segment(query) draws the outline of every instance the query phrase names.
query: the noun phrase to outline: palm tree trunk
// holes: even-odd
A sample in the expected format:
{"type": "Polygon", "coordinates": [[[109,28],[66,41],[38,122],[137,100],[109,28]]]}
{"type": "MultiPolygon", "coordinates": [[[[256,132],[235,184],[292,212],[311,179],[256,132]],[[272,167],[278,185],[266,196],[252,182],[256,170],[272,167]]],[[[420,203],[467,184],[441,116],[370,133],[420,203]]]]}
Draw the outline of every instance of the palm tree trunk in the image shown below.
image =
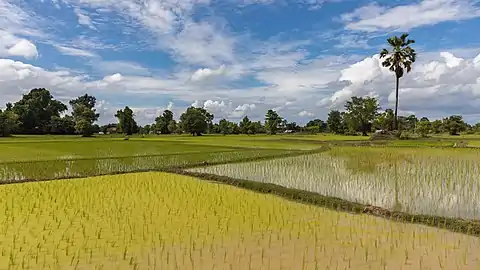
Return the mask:
{"type": "Polygon", "coordinates": [[[394,130],[398,130],[398,119],[397,115],[398,109],[399,89],[399,78],[400,77],[396,76],[396,92],[395,107],[394,124],[394,130]]]}

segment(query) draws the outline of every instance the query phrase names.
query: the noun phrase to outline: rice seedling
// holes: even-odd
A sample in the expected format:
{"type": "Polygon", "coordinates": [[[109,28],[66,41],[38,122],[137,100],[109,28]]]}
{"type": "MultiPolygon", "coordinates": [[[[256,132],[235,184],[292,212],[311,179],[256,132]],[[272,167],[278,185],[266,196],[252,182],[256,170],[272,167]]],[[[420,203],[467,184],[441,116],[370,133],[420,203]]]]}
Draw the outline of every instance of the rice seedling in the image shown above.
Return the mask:
{"type": "Polygon", "coordinates": [[[0,269],[241,269],[475,269],[479,267],[480,242],[478,238],[422,226],[398,223],[366,215],[353,215],[283,200],[275,196],[262,194],[172,174],[152,172],[95,177],[75,180],[26,183],[0,186],[0,269]]]}
{"type": "Polygon", "coordinates": [[[318,154],[271,160],[236,164],[229,164],[191,169],[191,171],[221,175],[242,179],[273,183],[287,187],[315,192],[328,196],[338,197],[349,201],[373,205],[414,214],[422,214],[470,219],[480,219],[480,182],[478,181],[480,173],[480,152],[474,150],[460,149],[416,149],[349,147],[340,147],[318,154]]]}
{"type": "Polygon", "coordinates": [[[282,155],[297,152],[293,151],[270,149],[248,149],[240,150],[236,150],[213,152],[188,152],[180,154],[148,155],[138,156],[85,158],[83,159],[76,158],[72,159],[60,159],[45,161],[17,162],[0,163],[0,183],[21,181],[26,180],[40,180],[91,176],[129,172],[134,172],[152,170],[163,170],[171,168],[185,167],[207,163],[216,163],[231,162],[249,159],[254,159],[271,156],[282,155]]]}

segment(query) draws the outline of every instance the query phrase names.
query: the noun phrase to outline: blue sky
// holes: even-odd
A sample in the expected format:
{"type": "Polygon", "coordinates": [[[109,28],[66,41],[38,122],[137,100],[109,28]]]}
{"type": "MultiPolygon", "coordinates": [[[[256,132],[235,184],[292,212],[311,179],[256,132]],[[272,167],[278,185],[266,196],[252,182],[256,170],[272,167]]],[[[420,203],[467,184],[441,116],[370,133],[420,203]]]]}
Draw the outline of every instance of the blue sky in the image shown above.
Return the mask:
{"type": "Polygon", "coordinates": [[[477,33],[480,26],[480,4],[478,0],[369,1],[364,0],[64,0],[0,0],[0,104],[18,100],[24,92],[35,87],[47,87],[58,99],[65,101],[85,93],[97,96],[101,123],[115,121],[112,115],[126,104],[134,109],[137,120],[142,124],[149,123],[166,108],[178,115],[189,105],[201,106],[215,114],[216,120],[226,118],[237,121],[246,115],[256,120],[262,120],[267,109],[274,109],[289,120],[304,123],[313,118],[325,119],[329,110],[342,108],[345,101],[353,95],[372,95],[378,97],[383,109],[392,108],[394,103],[394,76],[382,67],[377,54],[386,44],[386,38],[408,32],[416,42],[414,46],[420,55],[411,73],[401,80],[400,113],[438,118],[453,114],[463,114],[468,122],[480,121],[480,37],[477,33]]]}

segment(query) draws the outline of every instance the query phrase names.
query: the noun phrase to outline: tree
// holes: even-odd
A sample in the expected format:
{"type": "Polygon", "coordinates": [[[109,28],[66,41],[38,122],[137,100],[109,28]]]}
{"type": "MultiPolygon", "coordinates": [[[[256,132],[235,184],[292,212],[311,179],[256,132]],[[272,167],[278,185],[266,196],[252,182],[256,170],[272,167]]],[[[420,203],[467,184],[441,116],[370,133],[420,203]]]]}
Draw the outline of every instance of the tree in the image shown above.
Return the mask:
{"type": "Polygon", "coordinates": [[[170,123],[173,119],[173,112],[172,112],[169,110],[164,110],[163,114],[155,119],[156,130],[160,131],[161,134],[170,134],[171,132],[168,127],[170,123]]]}
{"type": "Polygon", "coordinates": [[[283,120],[282,117],[280,117],[276,111],[269,109],[271,110],[268,110],[265,116],[265,128],[269,134],[276,134],[279,128],[279,127],[283,120]]]}
{"type": "Polygon", "coordinates": [[[300,130],[300,126],[295,122],[285,123],[285,128],[286,130],[290,130],[294,132],[298,132],[300,130]]]}
{"type": "Polygon", "coordinates": [[[438,134],[442,132],[443,130],[443,124],[441,120],[436,120],[431,123],[431,128],[433,133],[438,134]]]}
{"type": "Polygon", "coordinates": [[[219,133],[224,135],[231,134],[230,126],[228,121],[225,119],[221,119],[218,124],[218,131],[219,133]]]}
{"type": "Polygon", "coordinates": [[[400,36],[401,37],[394,36],[386,40],[391,47],[391,51],[384,49],[380,52],[380,59],[386,58],[382,63],[382,67],[388,67],[390,71],[394,72],[396,80],[396,91],[394,121],[394,129],[398,129],[397,121],[398,121],[397,115],[398,111],[399,87],[399,80],[403,77],[405,69],[407,73],[411,71],[412,65],[416,59],[416,53],[414,49],[409,46],[416,42],[408,38],[409,34],[405,33],[400,36]]]}
{"type": "Polygon", "coordinates": [[[181,127],[184,131],[193,135],[201,136],[200,135],[206,132],[214,117],[213,115],[208,112],[203,108],[197,108],[192,106],[192,107],[187,108],[187,110],[181,115],[180,119],[180,123],[181,127]]]}
{"type": "Polygon", "coordinates": [[[122,110],[118,110],[115,116],[119,121],[119,127],[122,133],[124,133],[127,135],[132,135],[132,134],[137,132],[138,130],[138,126],[135,120],[134,119],[134,114],[132,110],[127,106],[122,110]]]}
{"type": "Polygon", "coordinates": [[[378,115],[373,124],[374,128],[387,131],[390,131],[394,129],[394,113],[392,109],[386,109],[384,112],[378,115]]]}
{"type": "Polygon", "coordinates": [[[24,94],[21,99],[12,106],[11,104],[7,104],[7,110],[13,110],[14,113],[17,114],[20,122],[19,129],[19,133],[34,134],[44,134],[50,132],[50,122],[53,116],[59,117],[61,113],[67,111],[67,106],[61,102],[54,99],[48,90],[44,88],[36,88],[31,90],[28,94],[24,94]]]}
{"type": "Polygon", "coordinates": [[[451,116],[443,119],[442,123],[445,130],[449,132],[450,135],[459,135],[459,133],[466,130],[467,126],[467,124],[463,121],[463,117],[460,115],[453,115],[451,116]]]}
{"type": "Polygon", "coordinates": [[[318,127],[318,132],[322,132],[324,131],[326,127],[326,123],[319,119],[313,119],[308,122],[305,127],[307,128],[314,127],[318,127]]]}
{"type": "Polygon", "coordinates": [[[176,121],[172,119],[169,123],[167,127],[169,134],[176,132],[178,128],[177,125],[176,121]]]}
{"type": "Polygon", "coordinates": [[[75,125],[75,129],[77,133],[82,134],[83,137],[87,137],[93,135],[94,130],[93,129],[93,124],[99,117],[99,115],[94,108],[96,103],[96,98],[87,94],[84,95],[72,100],[69,102],[73,109],[72,115],[74,119],[75,125]]]}
{"type": "Polygon", "coordinates": [[[71,116],[67,115],[63,117],[55,116],[53,116],[50,122],[50,129],[49,133],[54,134],[64,135],[67,134],[74,134],[75,132],[75,125],[74,118],[71,116]]]}
{"type": "Polygon", "coordinates": [[[342,123],[342,118],[341,113],[337,110],[333,110],[329,112],[327,120],[327,126],[330,132],[337,134],[342,134],[344,131],[342,123]]]}
{"type": "Polygon", "coordinates": [[[413,132],[416,130],[416,126],[418,121],[418,118],[414,115],[410,115],[405,118],[406,122],[406,125],[404,129],[408,131],[413,132]]]}
{"type": "Polygon", "coordinates": [[[255,121],[257,122],[251,122],[250,129],[251,134],[264,133],[266,132],[264,127],[260,121],[255,121]]]}
{"type": "Polygon", "coordinates": [[[239,125],[240,132],[243,134],[250,134],[252,133],[251,128],[252,123],[248,117],[249,116],[245,116],[242,120],[239,125]]]}
{"type": "Polygon", "coordinates": [[[430,132],[431,129],[431,125],[429,121],[419,121],[417,125],[416,126],[415,132],[419,134],[422,137],[427,137],[427,136],[430,132]]]}
{"type": "Polygon", "coordinates": [[[363,136],[367,136],[367,132],[371,130],[372,124],[378,114],[379,107],[377,99],[372,97],[355,97],[355,96],[351,98],[351,101],[347,101],[345,105],[346,113],[348,120],[348,124],[350,128],[356,131],[358,130],[361,131],[363,136]]]}
{"type": "Polygon", "coordinates": [[[19,119],[18,115],[13,112],[13,111],[8,109],[8,106],[6,111],[4,111],[0,110],[0,137],[6,137],[11,135],[13,131],[14,131],[18,128],[19,124],[18,118],[19,119]]]}

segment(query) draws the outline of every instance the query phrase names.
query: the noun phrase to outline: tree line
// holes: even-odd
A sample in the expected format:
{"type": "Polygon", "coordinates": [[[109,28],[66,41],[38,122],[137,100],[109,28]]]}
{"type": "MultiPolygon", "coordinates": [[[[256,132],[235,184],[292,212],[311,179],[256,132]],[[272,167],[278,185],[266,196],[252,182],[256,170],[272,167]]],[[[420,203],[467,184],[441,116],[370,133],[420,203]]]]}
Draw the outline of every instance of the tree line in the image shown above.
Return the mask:
{"type": "Polygon", "coordinates": [[[137,134],[180,134],[185,133],[197,136],[207,133],[212,134],[273,134],[289,132],[299,132],[311,134],[326,132],[349,135],[364,135],[377,130],[389,131],[398,130],[425,136],[431,134],[448,132],[453,135],[463,132],[480,132],[480,123],[470,125],[464,122],[461,115],[454,115],[438,120],[431,121],[427,118],[413,115],[395,117],[395,112],[391,109],[381,110],[377,99],[372,97],[353,97],[344,104],[344,111],[334,110],[330,111],[326,120],[314,119],[303,126],[288,121],[277,112],[271,109],[267,111],[263,122],[250,120],[247,115],[238,123],[221,118],[217,123],[213,123],[214,115],[203,108],[189,107],[182,113],[177,122],[172,111],[166,110],[155,119],[154,123],[143,126],[137,124],[133,110],[127,106],[114,114],[118,122],[100,126],[94,123],[98,120],[99,116],[95,109],[96,97],[86,94],[69,101],[71,108],[71,114],[67,114],[68,109],[67,105],[55,99],[47,89],[41,88],[35,88],[13,104],[7,102],[5,110],[0,110],[0,136],[7,136],[11,134],[78,134],[84,136],[90,136],[96,133],[103,132],[122,133],[128,135],[137,134]]]}
{"type": "Polygon", "coordinates": [[[174,114],[170,110],[166,110],[156,118],[154,123],[140,127],[135,121],[133,112],[127,105],[123,110],[119,110],[114,116],[118,119],[118,123],[113,123],[100,127],[95,123],[100,115],[94,109],[96,102],[95,97],[86,94],[68,102],[72,108],[71,116],[66,114],[67,106],[59,101],[55,100],[48,90],[43,88],[33,89],[19,101],[13,104],[8,103],[4,111],[0,110],[0,136],[7,136],[12,133],[27,134],[80,134],[84,136],[90,136],[95,133],[120,132],[129,135],[136,133],[148,134],[153,133],[161,134],[184,133],[195,135],[200,135],[204,133],[226,134],[253,134],[262,133],[275,134],[281,132],[303,132],[310,133],[329,132],[339,134],[355,135],[359,134],[366,135],[370,132],[377,130],[388,131],[400,131],[407,137],[409,132],[425,136],[432,133],[440,133],[447,132],[453,136],[465,131],[471,133],[480,132],[480,122],[473,126],[464,122],[461,115],[454,115],[438,120],[431,121],[424,116],[419,119],[416,115],[402,116],[397,116],[399,100],[399,83],[404,74],[410,72],[418,54],[411,46],[416,41],[408,38],[409,34],[405,33],[398,37],[396,36],[386,39],[390,49],[381,49],[379,56],[382,61],[382,66],[395,74],[395,110],[389,109],[382,111],[376,98],[370,97],[353,97],[344,104],[344,111],[334,110],[330,111],[326,120],[314,119],[302,127],[293,122],[289,122],[275,111],[270,109],[266,112],[264,122],[252,121],[246,115],[239,124],[222,118],[218,123],[213,123],[214,115],[202,108],[190,107],[180,115],[178,123],[174,118],[174,114]]]}

